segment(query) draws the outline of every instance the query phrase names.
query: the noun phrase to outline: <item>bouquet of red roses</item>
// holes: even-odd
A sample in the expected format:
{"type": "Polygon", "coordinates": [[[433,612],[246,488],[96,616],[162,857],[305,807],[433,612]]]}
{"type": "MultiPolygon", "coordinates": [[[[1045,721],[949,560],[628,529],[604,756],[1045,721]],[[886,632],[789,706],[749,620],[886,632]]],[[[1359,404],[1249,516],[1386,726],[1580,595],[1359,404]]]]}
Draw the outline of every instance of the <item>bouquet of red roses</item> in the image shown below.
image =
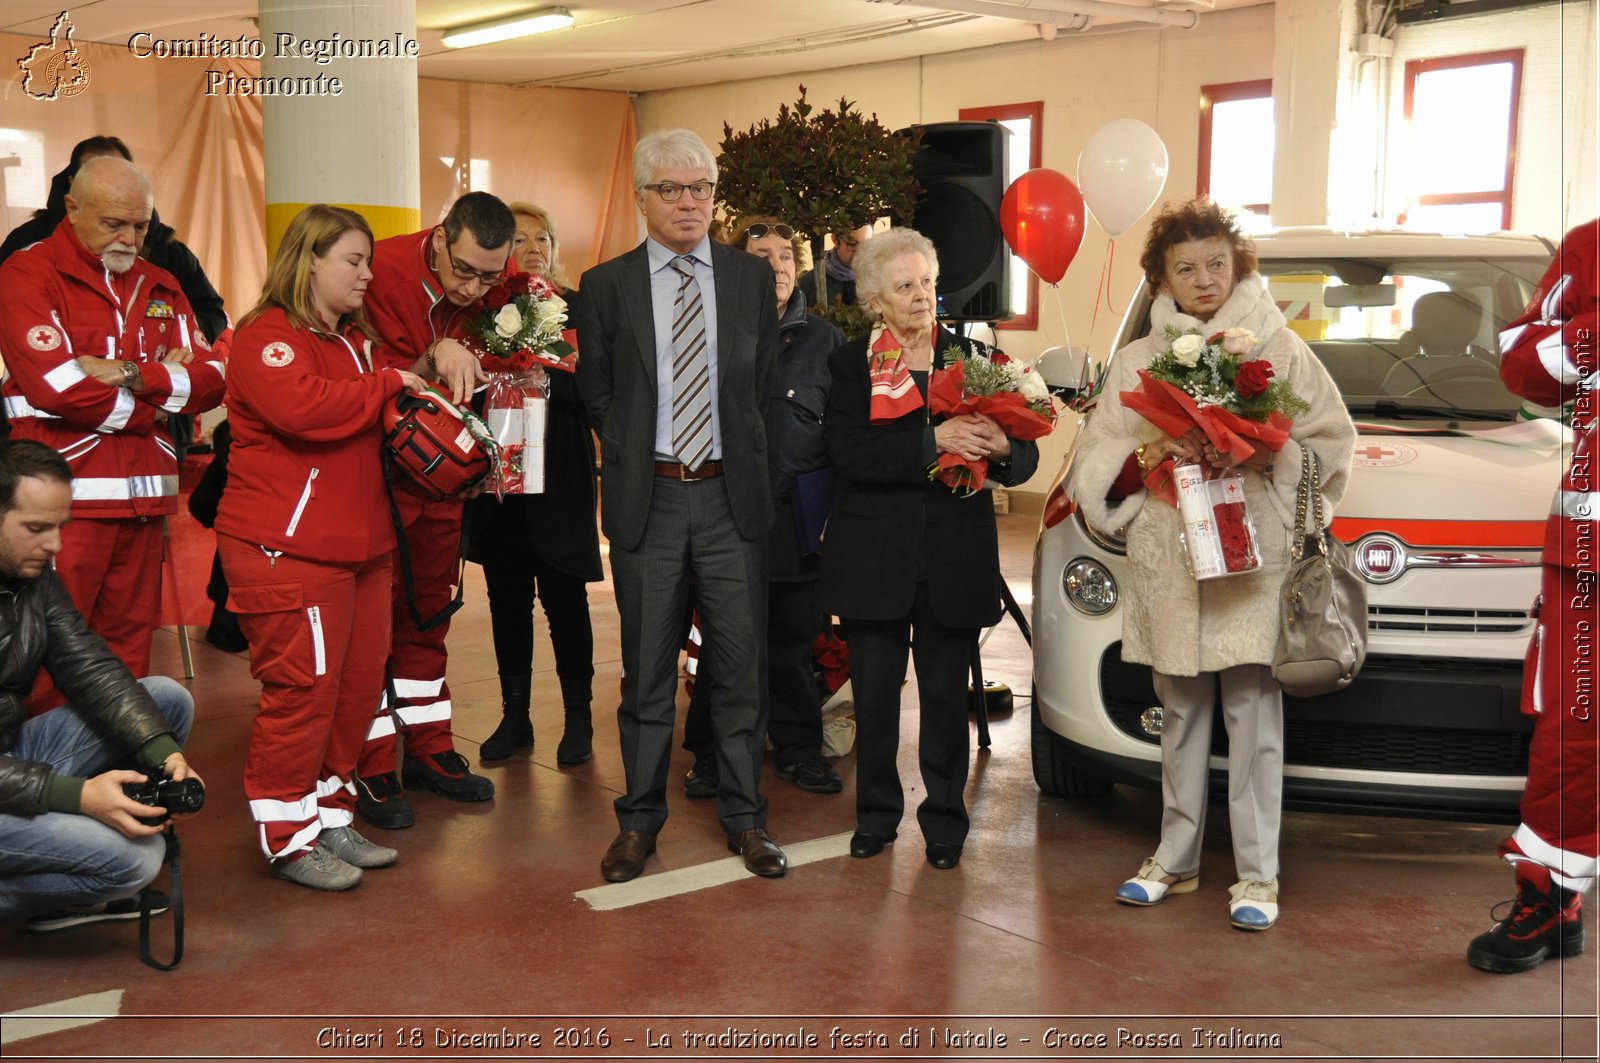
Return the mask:
{"type": "Polygon", "coordinates": [[[484,309],[467,323],[467,344],[478,356],[488,376],[483,399],[483,416],[501,450],[491,484],[497,496],[543,493],[544,453],[548,384],[546,369],[573,372],[576,366],[577,352],[563,336],[568,306],[546,279],[526,274],[514,274],[495,286],[484,296],[484,309]]]}
{"type": "MultiPolygon", "coordinates": [[[[1055,426],[1056,414],[1047,384],[1033,366],[995,351],[992,358],[966,354],[953,346],[944,352],[943,365],[932,372],[928,385],[928,403],[931,413],[952,417],[970,413],[981,413],[994,419],[1009,437],[1030,442],[1048,434],[1055,426]]],[[[930,475],[958,491],[971,494],[983,488],[987,472],[987,460],[966,460],[950,452],[942,452],[930,475]]]]}
{"type": "MultiPolygon", "coordinates": [[[[1168,325],[1169,348],[1139,372],[1140,384],[1136,389],[1119,393],[1123,403],[1175,440],[1197,426],[1219,451],[1243,460],[1256,450],[1253,441],[1277,452],[1288,438],[1293,418],[1307,411],[1310,405],[1294,393],[1287,381],[1277,379],[1268,360],[1248,358],[1258,341],[1248,329],[1232,328],[1206,337],[1196,328],[1181,330],[1168,325]]],[[[1146,487],[1170,504],[1177,505],[1171,459],[1159,464],[1145,479],[1146,487]]]]}

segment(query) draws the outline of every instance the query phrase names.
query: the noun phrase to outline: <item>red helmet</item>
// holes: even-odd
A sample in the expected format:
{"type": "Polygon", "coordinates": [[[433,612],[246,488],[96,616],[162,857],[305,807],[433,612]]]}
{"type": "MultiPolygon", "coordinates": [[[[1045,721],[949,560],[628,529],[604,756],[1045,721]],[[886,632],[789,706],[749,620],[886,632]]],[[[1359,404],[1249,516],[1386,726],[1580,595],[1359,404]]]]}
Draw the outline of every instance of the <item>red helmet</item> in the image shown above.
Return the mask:
{"type": "Polygon", "coordinates": [[[482,481],[493,470],[492,439],[473,414],[460,410],[439,390],[431,387],[422,393],[403,391],[385,404],[381,416],[385,448],[393,464],[404,471],[429,497],[436,501],[464,492],[482,481]]]}

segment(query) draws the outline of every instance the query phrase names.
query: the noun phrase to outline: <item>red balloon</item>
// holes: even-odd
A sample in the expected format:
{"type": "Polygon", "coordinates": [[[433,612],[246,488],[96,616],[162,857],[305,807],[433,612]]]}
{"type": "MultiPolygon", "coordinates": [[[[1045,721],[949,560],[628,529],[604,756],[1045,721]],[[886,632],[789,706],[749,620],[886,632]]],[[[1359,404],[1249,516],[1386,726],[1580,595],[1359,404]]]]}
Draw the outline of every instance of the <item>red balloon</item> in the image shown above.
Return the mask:
{"type": "Polygon", "coordinates": [[[1002,231],[1009,246],[1044,281],[1054,284],[1060,281],[1081,246],[1085,227],[1085,207],[1083,197],[1075,184],[1057,170],[1037,167],[1014,180],[1003,196],[1000,213],[1002,231]]]}

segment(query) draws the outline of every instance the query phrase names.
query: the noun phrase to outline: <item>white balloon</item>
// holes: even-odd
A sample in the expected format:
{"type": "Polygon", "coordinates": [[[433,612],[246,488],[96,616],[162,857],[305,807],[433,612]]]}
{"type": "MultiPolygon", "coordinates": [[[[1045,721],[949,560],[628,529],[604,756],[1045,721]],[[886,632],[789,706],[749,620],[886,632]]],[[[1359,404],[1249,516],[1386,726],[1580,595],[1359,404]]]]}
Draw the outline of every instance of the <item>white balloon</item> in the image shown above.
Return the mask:
{"type": "Polygon", "coordinates": [[[1089,137],[1078,159],[1077,182],[1087,207],[1104,230],[1113,236],[1124,232],[1156,203],[1164,187],[1168,166],[1168,155],[1163,141],[1153,129],[1141,121],[1126,118],[1114,120],[1102,126],[1089,137]]]}

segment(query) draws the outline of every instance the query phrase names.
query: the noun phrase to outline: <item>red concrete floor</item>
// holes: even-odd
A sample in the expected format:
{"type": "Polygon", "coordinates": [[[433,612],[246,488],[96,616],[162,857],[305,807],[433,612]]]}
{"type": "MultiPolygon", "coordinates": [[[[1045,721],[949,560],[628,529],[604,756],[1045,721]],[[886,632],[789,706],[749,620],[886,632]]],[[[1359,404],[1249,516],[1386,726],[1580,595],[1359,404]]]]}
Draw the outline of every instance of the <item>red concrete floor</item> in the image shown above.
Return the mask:
{"type": "MultiPolygon", "coordinates": [[[[712,1054],[731,1058],[1596,1059],[1597,948],[1522,976],[1490,976],[1466,965],[1464,947],[1510,890],[1510,874],[1493,856],[1504,826],[1293,813],[1284,818],[1282,919],[1272,932],[1250,936],[1228,927],[1225,890],[1232,880],[1225,814],[1211,815],[1202,888],[1150,910],[1118,906],[1112,891],[1155,846],[1159,795],[1119,787],[1103,800],[1070,802],[1040,797],[1029,764],[1028,651],[1009,620],[986,645],[986,673],[1018,691],[1017,711],[992,722],[993,749],[975,754],[968,796],[974,827],[959,870],[930,869],[909,815],[898,844],[871,861],[843,856],[852,817],[851,757],[839,762],[845,793],[811,796],[767,774],[771,830],[788,847],[819,838],[830,853],[772,882],[745,876],[728,854],[710,802],[689,801],[678,784],[691,759],[680,750],[673,761],[672,814],[644,879],[700,865],[731,872],[726,883],[608,911],[576,895],[603,886],[597,865],[616,828],[610,803],[623,784],[616,739],[617,623],[608,585],[591,588],[597,635],[596,759],[575,769],[554,766],[561,711],[544,633],[536,651],[536,750],[485,770],[499,788],[495,802],[465,808],[422,794],[415,829],[369,834],[402,850],[401,862],[346,894],[319,894],[272,879],[255,845],[239,777],[256,692],[245,659],[194,643],[198,720],[190,756],[210,784],[205,812],[182,826],[188,951],[178,971],[160,974],[139,964],[135,924],[105,925],[43,936],[0,930],[0,1013],[57,1004],[66,1014],[118,1016],[51,1033],[36,1020],[0,1015],[0,1054],[12,1059],[683,1058],[712,1054]]],[[[450,638],[458,746],[472,758],[499,714],[483,584],[475,568],[450,638]]],[[[1013,589],[1026,596],[1035,517],[1002,517],[1005,568],[1013,589]]],[[[157,635],[156,669],[180,672],[176,633],[157,635]]],[[[910,713],[901,765],[912,807],[918,798],[910,713]]],[[[157,920],[158,953],[170,945],[171,922],[157,920]]]]}

